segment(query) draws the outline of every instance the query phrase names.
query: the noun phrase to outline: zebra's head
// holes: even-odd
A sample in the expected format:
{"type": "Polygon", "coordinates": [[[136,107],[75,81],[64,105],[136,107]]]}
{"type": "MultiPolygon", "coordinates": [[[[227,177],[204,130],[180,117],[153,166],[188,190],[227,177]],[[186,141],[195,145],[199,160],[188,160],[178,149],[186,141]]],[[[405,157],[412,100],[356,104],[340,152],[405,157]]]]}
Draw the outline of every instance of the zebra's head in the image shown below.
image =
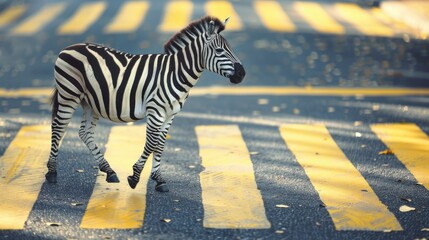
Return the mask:
{"type": "Polygon", "coordinates": [[[206,69],[219,74],[230,79],[230,82],[236,84],[240,83],[243,79],[245,75],[245,71],[243,66],[239,59],[234,53],[230,47],[226,40],[220,33],[224,29],[227,22],[229,18],[227,18],[223,24],[216,18],[209,18],[206,34],[206,38],[204,46],[205,64],[206,69]]]}

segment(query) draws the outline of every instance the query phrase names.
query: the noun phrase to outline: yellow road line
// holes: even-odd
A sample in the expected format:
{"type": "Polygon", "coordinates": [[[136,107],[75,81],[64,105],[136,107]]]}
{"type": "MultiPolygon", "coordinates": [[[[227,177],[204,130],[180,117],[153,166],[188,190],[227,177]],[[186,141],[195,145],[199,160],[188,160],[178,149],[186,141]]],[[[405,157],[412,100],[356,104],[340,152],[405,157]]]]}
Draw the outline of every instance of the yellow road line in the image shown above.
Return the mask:
{"type": "Polygon", "coordinates": [[[392,27],[395,29],[405,32],[412,32],[412,29],[404,23],[398,20],[394,19],[388,15],[382,10],[379,8],[373,8],[372,7],[371,12],[376,18],[384,23],[390,27],[392,27]]]}
{"type": "Polygon", "coordinates": [[[141,228],[143,224],[146,205],[146,188],[152,165],[152,157],[149,158],[142,173],[140,182],[136,189],[131,189],[128,184],[126,177],[132,174],[132,167],[143,151],[145,140],[146,126],[117,126],[112,128],[106,147],[105,157],[120,179],[121,183],[107,183],[104,176],[97,178],[95,186],[80,227],[85,228],[101,229],[112,228],[120,229],[141,228]]]}
{"type": "Polygon", "coordinates": [[[26,5],[14,5],[16,6],[12,6],[0,14],[0,28],[6,26],[14,21],[18,18],[24,13],[27,8],[26,5]]]}
{"type": "Polygon", "coordinates": [[[240,131],[237,125],[224,125],[222,126],[196,126],[196,131],[203,167],[206,169],[200,173],[200,180],[202,191],[202,200],[204,208],[204,218],[203,225],[207,228],[270,228],[270,224],[266,217],[264,206],[261,194],[257,187],[253,171],[253,166],[245,143],[242,138],[240,131]]]}
{"type": "MultiPolygon", "coordinates": [[[[193,96],[220,95],[240,96],[257,95],[291,96],[404,96],[408,95],[421,96],[425,96],[429,95],[429,88],[385,88],[381,87],[377,88],[345,88],[323,87],[279,87],[257,86],[252,86],[244,87],[234,86],[232,87],[197,87],[192,89],[190,93],[193,96]]],[[[0,88],[0,97],[5,98],[15,98],[26,97],[30,98],[35,97],[50,97],[53,92],[53,88],[29,88],[15,89],[13,90],[0,88]]]]}
{"type": "Polygon", "coordinates": [[[129,2],[125,2],[122,6],[119,12],[111,22],[105,27],[104,32],[109,33],[118,33],[131,32],[136,31],[144,19],[147,11],[149,7],[149,3],[145,1],[133,1],[129,2]]]}
{"type": "Polygon", "coordinates": [[[81,6],[73,16],[58,28],[57,32],[60,34],[80,34],[86,31],[100,16],[104,11],[106,7],[106,2],[93,2],[91,3],[86,3],[81,6]]]}
{"type": "Polygon", "coordinates": [[[29,17],[13,29],[12,28],[11,35],[30,35],[35,33],[39,31],[63,11],[66,5],[65,3],[54,3],[46,6],[39,11],[35,14],[29,17]]]}
{"type": "Polygon", "coordinates": [[[351,24],[357,29],[364,34],[368,35],[381,36],[385,36],[390,37],[394,35],[394,31],[380,22],[375,18],[366,10],[362,8],[355,4],[349,3],[336,3],[334,6],[336,10],[341,16],[343,19],[351,24]]]}
{"type": "Polygon", "coordinates": [[[320,4],[315,2],[294,2],[293,6],[296,11],[316,30],[320,32],[327,33],[340,34],[344,34],[345,31],[342,25],[340,24],[326,12],[320,4]]]}
{"type": "Polygon", "coordinates": [[[230,18],[225,28],[229,30],[229,31],[240,30],[242,29],[242,24],[240,19],[239,16],[234,9],[233,5],[228,1],[221,0],[217,0],[215,1],[208,1],[205,6],[206,12],[209,16],[210,15],[217,17],[222,21],[229,17],[231,17],[230,18]]]}
{"type": "Polygon", "coordinates": [[[0,171],[2,174],[2,178],[0,178],[0,188],[2,192],[0,195],[0,229],[23,229],[26,221],[39,194],[41,187],[45,180],[44,173],[46,170],[46,163],[48,159],[50,150],[50,139],[51,133],[49,125],[34,125],[30,126],[25,126],[21,128],[17,135],[6,150],[5,154],[0,159],[0,171]]]}
{"type": "Polygon", "coordinates": [[[395,217],[379,199],[367,182],[359,172],[347,158],[332,138],[325,126],[321,125],[297,124],[288,124],[280,127],[281,135],[285,142],[296,158],[298,162],[304,169],[306,173],[325,205],[334,223],[337,230],[365,230],[378,231],[389,230],[396,231],[403,229],[395,217]]]}
{"type": "Polygon", "coordinates": [[[192,89],[190,94],[193,96],[210,95],[210,94],[217,95],[231,95],[235,96],[258,95],[276,95],[280,96],[289,95],[316,96],[390,96],[413,95],[429,95],[429,89],[419,88],[341,88],[319,87],[310,88],[304,87],[275,87],[257,86],[241,87],[235,86],[233,87],[199,87],[192,89]]]}
{"type": "Polygon", "coordinates": [[[163,32],[174,32],[180,30],[188,25],[191,20],[192,10],[193,12],[193,6],[192,2],[185,0],[178,1],[172,1],[167,4],[163,19],[158,29],[163,32]]]}
{"type": "Polygon", "coordinates": [[[286,32],[294,32],[296,29],[293,23],[282,8],[281,4],[276,1],[261,1],[259,0],[254,2],[254,8],[260,19],[265,26],[269,29],[273,31],[286,32]]]}
{"type": "Polygon", "coordinates": [[[422,183],[425,188],[429,190],[429,138],[419,127],[414,124],[400,124],[375,124],[371,125],[371,128],[376,134],[387,146],[414,176],[418,182],[422,183]]]}

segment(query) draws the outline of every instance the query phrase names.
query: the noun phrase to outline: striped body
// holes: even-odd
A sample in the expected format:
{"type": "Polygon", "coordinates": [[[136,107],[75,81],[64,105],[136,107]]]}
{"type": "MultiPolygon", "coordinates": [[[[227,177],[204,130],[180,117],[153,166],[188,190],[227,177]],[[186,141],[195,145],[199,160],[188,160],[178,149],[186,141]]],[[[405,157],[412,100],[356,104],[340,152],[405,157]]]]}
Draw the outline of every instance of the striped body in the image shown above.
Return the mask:
{"type": "Polygon", "coordinates": [[[175,114],[181,109],[190,89],[198,78],[201,73],[194,73],[195,80],[191,81],[180,77],[174,67],[178,56],[163,54],[134,55],[124,53],[98,45],[90,44],[79,44],[68,47],[61,52],[56,63],[55,74],[60,93],[70,97],[84,99],[93,110],[96,115],[115,122],[129,122],[143,119],[146,115],[146,109],[153,109],[162,108],[169,114],[175,114]]]}
{"type": "Polygon", "coordinates": [[[106,181],[111,182],[119,182],[118,178],[99,149],[94,140],[94,131],[100,117],[116,122],[130,122],[147,118],[146,143],[142,154],[133,167],[133,175],[128,177],[129,184],[133,189],[137,185],[143,168],[150,154],[154,154],[151,174],[151,178],[157,182],[156,191],[169,191],[161,175],[159,168],[167,134],[175,115],[180,111],[188,96],[190,89],[196,84],[204,69],[210,70],[230,79],[232,83],[240,83],[246,74],[239,60],[231,50],[225,39],[219,33],[226,27],[218,19],[211,17],[206,17],[194,22],[171,38],[165,45],[165,54],[152,54],[136,55],[125,53],[99,45],[86,43],[73,45],[68,47],[61,51],[55,64],[55,75],[56,87],[53,97],[51,151],[48,163],[48,172],[45,177],[50,182],[57,182],[56,161],[60,142],[76,108],[81,105],[84,113],[79,132],[79,136],[87,146],[98,163],[99,169],[107,174],[106,181]]]}

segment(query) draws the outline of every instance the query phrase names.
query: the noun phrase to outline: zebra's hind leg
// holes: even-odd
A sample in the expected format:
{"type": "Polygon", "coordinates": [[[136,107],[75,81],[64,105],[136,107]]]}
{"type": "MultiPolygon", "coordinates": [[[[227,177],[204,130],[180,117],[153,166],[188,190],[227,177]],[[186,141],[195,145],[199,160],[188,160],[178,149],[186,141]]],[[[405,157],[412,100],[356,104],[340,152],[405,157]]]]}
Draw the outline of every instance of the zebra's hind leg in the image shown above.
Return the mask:
{"type": "Polygon", "coordinates": [[[52,108],[51,139],[51,146],[49,158],[47,165],[48,171],[45,176],[46,180],[50,183],[57,183],[57,157],[59,148],[63,137],[71,120],[73,114],[76,108],[79,104],[79,98],[70,99],[63,97],[56,88],[51,99],[52,104],[52,108]]]}
{"type": "Polygon", "coordinates": [[[174,118],[174,116],[172,116],[164,123],[160,130],[158,138],[158,143],[154,151],[153,163],[152,166],[151,175],[151,179],[156,181],[156,183],[155,190],[161,192],[168,192],[169,190],[168,186],[165,180],[162,178],[160,169],[161,161],[161,156],[164,150],[165,143],[169,128],[171,125],[174,118]]]}
{"type": "Polygon", "coordinates": [[[110,183],[116,183],[120,182],[118,177],[114,170],[110,166],[104,157],[104,156],[100,151],[97,145],[94,140],[94,131],[96,127],[97,123],[99,119],[98,116],[95,116],[92,110],[86,102],[82,100],[82,105],[84,112],[79,132],[79,136],[86,145],[97,162],[99,167],[100,171],[107,173],[106,181],[110,183]]]}

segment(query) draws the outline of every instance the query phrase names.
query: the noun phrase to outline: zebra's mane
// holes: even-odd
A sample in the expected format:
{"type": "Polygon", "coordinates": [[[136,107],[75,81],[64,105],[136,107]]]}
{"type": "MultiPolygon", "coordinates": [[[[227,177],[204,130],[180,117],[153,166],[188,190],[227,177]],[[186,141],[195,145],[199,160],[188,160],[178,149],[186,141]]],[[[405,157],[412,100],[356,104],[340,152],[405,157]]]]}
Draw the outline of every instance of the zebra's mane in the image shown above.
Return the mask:
{"type": "Polygon", "coordinates": [[[208,30],[209,22],[212,21],[215,23],[215,30],[218,34],[225,29],[225,26],[217,17],[207,16],[202,18],[191,23],[186,27],[172,37],[166,43],[164,46],[165,53],[171,54],[176,52],[181,49],[198,36],[204,33],[208,30]]]}

